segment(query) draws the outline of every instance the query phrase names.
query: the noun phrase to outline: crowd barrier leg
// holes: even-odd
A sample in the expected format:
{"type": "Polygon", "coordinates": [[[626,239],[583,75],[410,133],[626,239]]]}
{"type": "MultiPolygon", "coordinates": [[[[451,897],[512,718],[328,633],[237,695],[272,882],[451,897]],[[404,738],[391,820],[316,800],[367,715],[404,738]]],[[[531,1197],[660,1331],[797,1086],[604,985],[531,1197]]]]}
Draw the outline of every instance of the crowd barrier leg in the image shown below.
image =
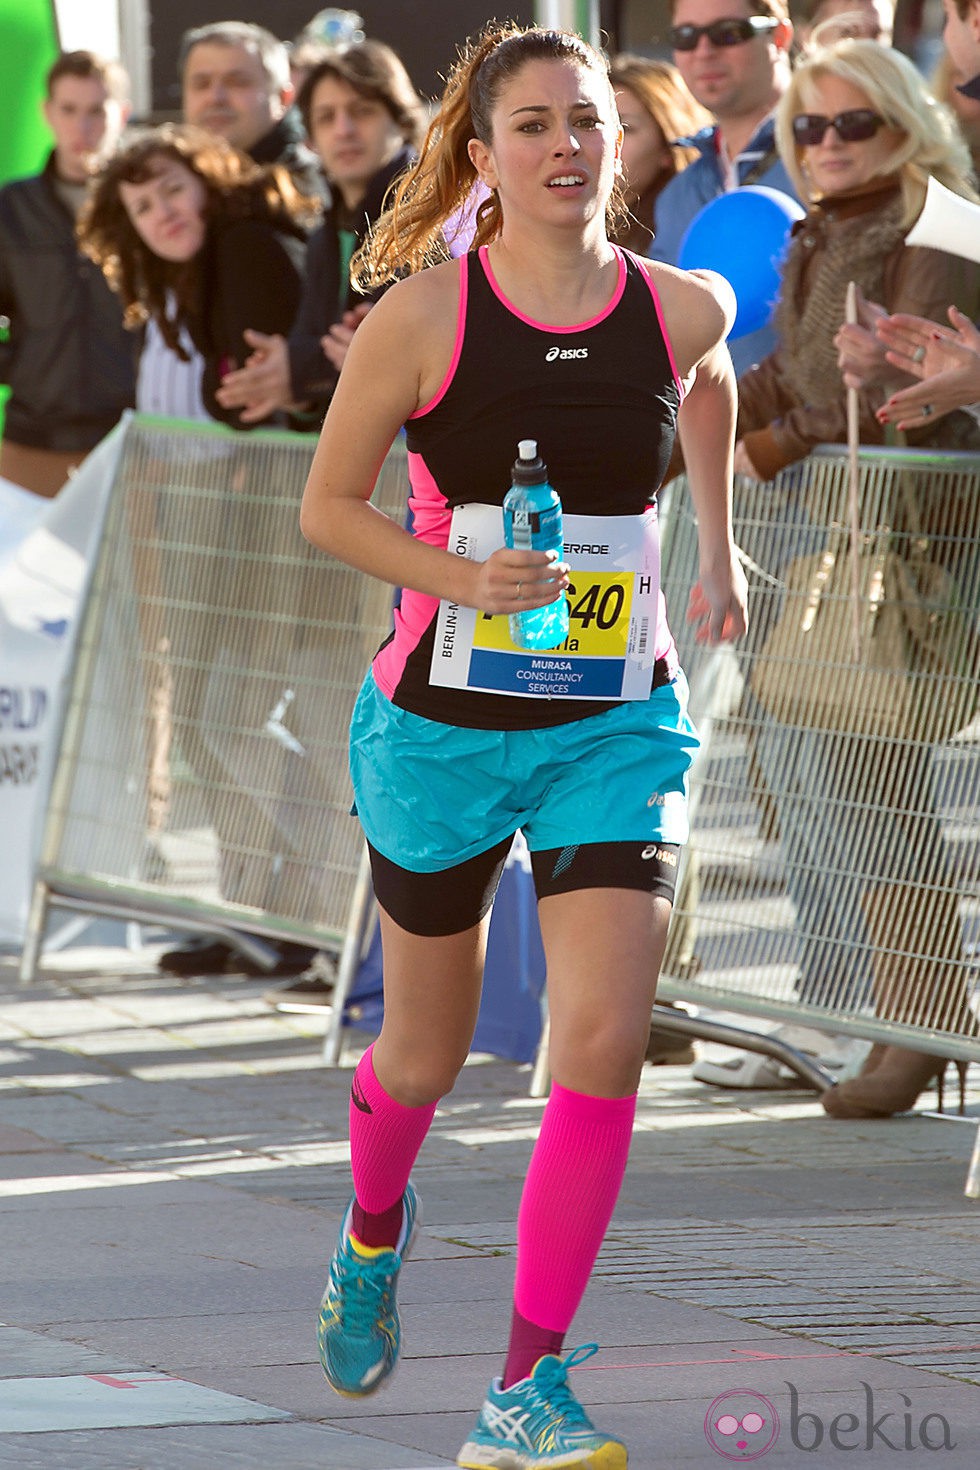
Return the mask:
{"type": "Polygon", "coordinates": [[[345,1009],[362,959],[375,912],[375,904],[368,853],[365,846],[361,856],[356,885],[351,905],[351,917],[338,964],[331,1008],[323,1044],[322,1056],[325,1064],[334,1068],[339,1064],[342,1046],[345,1009]]]}

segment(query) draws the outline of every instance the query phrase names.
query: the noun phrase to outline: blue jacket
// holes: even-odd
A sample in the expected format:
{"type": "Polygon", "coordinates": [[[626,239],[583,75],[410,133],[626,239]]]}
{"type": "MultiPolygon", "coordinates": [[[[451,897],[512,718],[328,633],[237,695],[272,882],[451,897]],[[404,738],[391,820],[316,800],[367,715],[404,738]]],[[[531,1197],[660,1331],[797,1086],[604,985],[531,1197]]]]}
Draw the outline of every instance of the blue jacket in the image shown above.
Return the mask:
{"type": "MultiPolygon", "coordinates": [[[[717,128],[708,126],[689,141],[698,149],[699,157],[671,180],[657,198],[654,218],[655,236],[648,253],[652,259],[676,266],[682,240],[690,223],[705,205],[725,191],[715,140],[717,128]]],[[[739,376],[775,348],[777,341],[774,331],[768,325],[729,344],[736,372],[739,376]]],[[[736,162],[736,170],[741,184],[767,153],[775,149],[774,122],[771,116],[762,123],[736,162]]],[[[779,190],[796,199],[798,195],[777,153],[771,163],[758,175],[751,178],[752,183],[779,190]]]]}

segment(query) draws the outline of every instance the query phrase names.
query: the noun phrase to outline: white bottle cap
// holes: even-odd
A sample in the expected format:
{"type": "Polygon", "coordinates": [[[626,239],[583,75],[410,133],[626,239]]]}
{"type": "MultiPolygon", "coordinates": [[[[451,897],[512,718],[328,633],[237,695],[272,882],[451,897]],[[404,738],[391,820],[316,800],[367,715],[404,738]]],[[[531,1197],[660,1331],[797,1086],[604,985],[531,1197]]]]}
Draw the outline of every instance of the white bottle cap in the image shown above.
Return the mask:
{"type": "Polygon", "coordinates": [[[527,439],[518,442],[519,459],[525,461],[533,461],[538,457],[537,442],[534,440],[527,439]]]}

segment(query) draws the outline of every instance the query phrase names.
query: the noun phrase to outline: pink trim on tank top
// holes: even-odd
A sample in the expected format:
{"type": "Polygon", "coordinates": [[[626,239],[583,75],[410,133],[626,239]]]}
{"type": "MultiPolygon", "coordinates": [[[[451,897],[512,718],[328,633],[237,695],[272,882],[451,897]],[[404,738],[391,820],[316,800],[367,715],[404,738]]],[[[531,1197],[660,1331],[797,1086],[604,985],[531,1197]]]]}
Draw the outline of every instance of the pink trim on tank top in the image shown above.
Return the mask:
{"type": "Polygon", "coordinates": [[[665,322],[659,293],[652,278],[646,269],[641,265],[642,274],[645,278],[653,300],[674,380],[682,401],[685,396],[685,392],[682,380],[678,370],[670,337],[665,322]]]}
{"type": "Polygon", "coordinates": [[[452,358],[445,376],[437,392],[426,404],[419,408],[410,416],[410,421],[430,413],[442,400],[449,388],[455,375],[462,350],[464,338],[468,289],[467,258],[465,253],[458,261],[459,271],[459,291],[456,332],[452,358]]]}
{"type": "MultiPolygon", "coordinates": [[[[393,612],[395,635],[376,654],[372,666],[375,681],[385,697],[393,699],[408,659],[435,618],[439,604],[439,598],[404,588],[393,612]]],[[[443,548],[448,547],[452,511],[420,453],[409,451],[407,456],[410,486],[409,504],[412,511],[414,536],[425,543],[443,548]]]]}
{"type": "Polygon", "coordinates": [[[625,290],[626,278],[625,262],[621,251],[614,246],[618,261],[617,285],[609,303],[599,314],[585,322],[569,325],[556,325],[540,322],[522,313],[503,293],[494,275],[488,256],[488,245],[479,248],[479,259],[491,288],[498,299],[508,312],[524,323],[537,330],[551,334],[570,334],[594,327],[607,318],[617,307],[625,290]]]}

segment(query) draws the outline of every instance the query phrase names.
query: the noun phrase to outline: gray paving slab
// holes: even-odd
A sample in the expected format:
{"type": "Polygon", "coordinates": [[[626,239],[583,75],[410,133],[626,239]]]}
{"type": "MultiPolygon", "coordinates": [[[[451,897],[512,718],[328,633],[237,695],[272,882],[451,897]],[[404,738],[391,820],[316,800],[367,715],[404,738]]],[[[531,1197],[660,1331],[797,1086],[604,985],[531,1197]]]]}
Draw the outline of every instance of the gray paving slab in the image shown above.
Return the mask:
{"type": "Polygon", "coordinates": [[[140,1359],[110,1351],[110,1346],[97,1350],[82,1343],[48,1338],[41,1334],[0,1324],[0,1379],[51,1375],[55,1374],[112,1372],[132,1368],[140,1359]]]}
{"type": "Polygon", "coordinates": [[[0,1420],[6,1432],[18,1434],[72,1430],[217,1422],[222,1423],[275,1421],[289,1417],[285,1411],[151,1370],[135,1372],[123,1371],[7,1378],[0,1386],[0,1420]]]}
{"type": "Polygon", "coordinates": [[[284,1470],[441,1470],[452,1461],[431,1454],[421,1461],[418,1451],[389,1441],[352,1434],[319,1424],[291,1423],[270,1425],[231,1425],[108,1430],[42,1435],[0,1435],[0,1466],[5,1470],[257,1470],[279,1465],[284,1470]]]}
{"type": "MultiPolygon", "coordinates": [[[[427,1224],[402,1281],[405,1358],[389,1389],[364,1403],[331,1396],[314,1359],[313,1316],[350,1180],[345,1138],[350,1068],[369,1038],[350,1033],[340,1070],[322,1069],[318,1018],[280,1018],[265,1007],[254,981],[171,982],[128,959],[118,970],[63,953],[37,984],[22,990],[0,957],[0,1314],[0,1464],[24,1470],[265,1470],[436,1470],[451,1463],[499,1361],[509,1314],[517,1202],[543,1103],[528,1097],[529,1068],[475,1057],[438,1111],[417,1171],[427,1224]],[[287,1417],[280,1423],[223,1423],[14,1433],[2,1423],[5,1384],[154,1372],[222,1397],[287,1417]]],[[[836,1466],[848,1450],[830,1445],[831,1424],[862,1451],[908,1467],[980,1465],[980,1210],[961,1193],[980,1108],[975,1078],[967,1096],[973,1122],[951,1127],[919,1112],[881,1125],[841,1125],[826,1118],[810,1092],[730,1094],[696,1084],[685,1069],[645,1070],[630,1169],[609,1236],[570,1338],[603,1344],[573,1382],[597,1420],[628,1439],[631,1470],[713,1467],[725,1462],[705,1437],[705,1417],[714,1399],[744,1388],[770,1399],[781,1421],[766,1464],[836,1466]],[[912,1445],[860,1444],[867,1391],[912,1445]],[[920,1425],[937,1430],[940,1415],[950,1424],[951,1450],[920,1444],[920,1425]]]]}

